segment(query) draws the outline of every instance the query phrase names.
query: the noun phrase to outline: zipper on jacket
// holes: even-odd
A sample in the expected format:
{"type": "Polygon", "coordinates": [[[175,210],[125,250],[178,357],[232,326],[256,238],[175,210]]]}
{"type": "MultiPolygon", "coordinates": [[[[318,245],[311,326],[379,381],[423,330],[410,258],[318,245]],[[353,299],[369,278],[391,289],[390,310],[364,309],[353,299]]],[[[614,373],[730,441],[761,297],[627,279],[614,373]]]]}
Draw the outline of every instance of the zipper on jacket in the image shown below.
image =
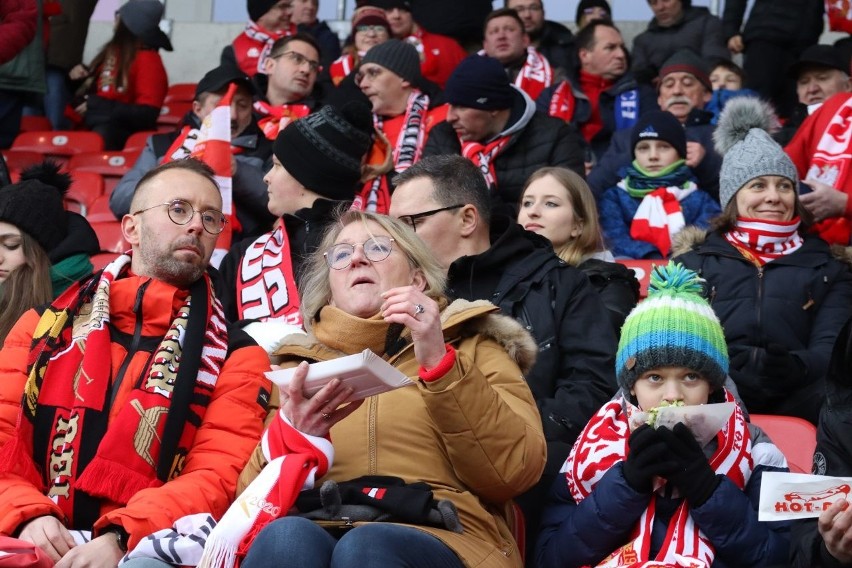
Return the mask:
{"type": "MultiPolygon", "coordinates": [[[[757,297],[757,315],[756,319],[757,323],[757,329],[762,329],[762,307],[763,283],[764,267],[762,266],[757,267],[758,284],[757,297]]],[[[756,364],[757,360],[757,351],[752,348],[750,360],[752,365],[756,364]]]]}
{"type": "Polygon", "coordinates": [[[711,286],[710,294],[708,299],[708,303],[712,305],[714,301],[716,294],[717,290],[715,285],[711,286]]]}
{"type": "Polygon", "coordinates": [[[368,402],[368,471],[370,475],[377,475],[377,444],[376,437],[378,408],[377,401],[378,397],[369,397],[368,402]]]}
{"type": "Polygon", "coordinates": [[[130,363],[142,339],[143,322],[142,313],[142,306],[144,294],[151,281],[149,280],[138,289],[133,308],[136,318],[133,337],[124,359],[114,379],[111,389],[109,407],[111,408],[113,404],[130,363]]]}

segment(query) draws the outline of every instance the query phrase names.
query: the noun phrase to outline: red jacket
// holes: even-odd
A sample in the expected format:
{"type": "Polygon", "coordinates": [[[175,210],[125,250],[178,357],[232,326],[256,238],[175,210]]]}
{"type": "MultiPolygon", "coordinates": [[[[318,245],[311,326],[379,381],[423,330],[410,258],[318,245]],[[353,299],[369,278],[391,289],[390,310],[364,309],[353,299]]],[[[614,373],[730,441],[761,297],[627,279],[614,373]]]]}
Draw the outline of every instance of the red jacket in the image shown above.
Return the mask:
{"type": "Polygon", "coordinates": [[[38,16],[38,12],[35,0],[5,0],[0,3],[0,36],[2,40],[0,44],[0,64],[10,61],[33,40],[35,36],[38,16]]]}
{"type": "Polygon", "coordinates": [[[113,100],[127,104],[146,105],[159,108],[163,105],[168,89],[168,79],[166,71],[158,51],[154,49],[140,49],[133,60],[129,70],[127,88],[122,92],[100,92],[96,90],[93,94],[97,95],[109,100],[113,100]]]}
{"type": "MultiPolygon", "coordinates": [[[[419,39],[422,43],[421,64],[421,73],[423,77],[438,84],[443,89],[449,77],[457,66],[467,55],[463,48],[452,38],[438,34],[434,34],[421,29],[412,39],[419,39]]],[[[420,52],[420,47],[415,44],[420,52]]]]}
{"type": "MultiPolygon", "coordinates": [[[[157,530],[171,527],[175,520],[188,514],[209,512],[219,519],[233,500],[237,478],[261,436],[266,409],[262,394],[271,392],[271,383],[261,374],[270,368],[266,352],[251,341],[236,347],[233,331],[229,337],[229,352],[183,469],[179,476],[158,487],[139,491],[125,506],[103,501],[94,531],[112,524],[121,525],[130,535],[129,544],[131,548],[141,539],[157,530]]],[[[14,432],[26,380],[26,364],[34,329],[40,318],[36,310],[29,310],[17,323],[8,336],[0,355],[0,446],[4,445],[14,432]]],[[[59,507],[34,486],[20,477],[9,474],[0,474],[0,533],[13,534],[24,522],[43,515],[62,517],[59,507]]],[[[176,310],[183,304],[187,292],[153,279],[144,293],[141,309],[144,336],[162,337],[172,323],[176,310]]],[[[149,278],[130,276],[114,281],[110,291],[111,325],[133,337],[136,318],[133,307],[139,288],[149,278]]],[[[111,425],[134,386],[134,381],[123,381],[109,415],[111,425]]],[[[144,371],[150,353],[140,350],[133,354],[126,376],[138,376],[144,371]]],[[[111,365],[114,374],[121,365],[128,351],[114,339],[111,349],[111,365]]]]}

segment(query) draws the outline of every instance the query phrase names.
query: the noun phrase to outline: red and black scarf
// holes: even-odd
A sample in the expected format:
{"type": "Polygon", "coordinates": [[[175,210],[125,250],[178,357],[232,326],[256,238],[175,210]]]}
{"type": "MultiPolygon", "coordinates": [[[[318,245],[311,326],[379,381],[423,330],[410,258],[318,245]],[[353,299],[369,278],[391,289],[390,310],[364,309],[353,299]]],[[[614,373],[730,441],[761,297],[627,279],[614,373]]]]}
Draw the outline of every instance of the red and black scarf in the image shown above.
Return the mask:
{"type": "Polygon", "coordinates": [[[225,317],[207,276],[194,283],[168,331],[149,357],[144,372],[137,377],[111,376],[110,286],[128,271],[131,257],[124,254],[97,275],[68,289],[44,311],[34,333],[27,365],[28,376],[15,434],[0,451],[0,470],[23,476],[56,502],[74,528],[90,528],[99,516],[99,499],[125,505],[139,490],[158,486],[179,475],[217,381],[227,350],[228,338],[225,317]],[[108,419],[121,379],[134,381],[134,388],[113,421],[108,419]]]}

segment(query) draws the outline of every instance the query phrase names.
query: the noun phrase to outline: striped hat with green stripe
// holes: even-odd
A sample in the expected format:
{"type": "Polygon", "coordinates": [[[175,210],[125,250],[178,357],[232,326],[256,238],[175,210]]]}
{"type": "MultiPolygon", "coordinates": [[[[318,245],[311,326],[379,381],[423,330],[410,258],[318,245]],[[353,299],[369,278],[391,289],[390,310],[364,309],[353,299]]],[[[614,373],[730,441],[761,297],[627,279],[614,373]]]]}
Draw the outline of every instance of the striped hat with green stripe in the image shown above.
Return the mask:
{"type": "Polygon", "coordinates": [[[628,392],[640,376],[650,370],[663,367],[685,367],[701,374],[710,384],[712,391],[724,385],[728,370],[728,355],[724,333],[718,318],[708,303],[701,295],[703,282],[696,273],[671,260],[666,267],[655,266],[651,276],[648,296],[628,316],[622,328],[616,359],[616,372],[619,385],[628,392]]]}

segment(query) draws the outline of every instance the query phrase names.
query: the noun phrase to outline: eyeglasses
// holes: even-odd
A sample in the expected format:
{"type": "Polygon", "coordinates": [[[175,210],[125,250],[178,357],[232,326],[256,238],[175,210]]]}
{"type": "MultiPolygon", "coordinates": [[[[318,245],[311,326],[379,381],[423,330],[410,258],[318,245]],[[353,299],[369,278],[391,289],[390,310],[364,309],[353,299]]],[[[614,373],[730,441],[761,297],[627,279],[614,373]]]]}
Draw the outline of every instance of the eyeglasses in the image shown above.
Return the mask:
{"type": "Polygon", "coordinates": [[[380,25],[359,25],[354,28],[356,32],[370,33],[371,32],[379,35],[383,33],[387,34],[388,32],[387,27],[380,25]]]}
{"type": "MultiPolygon", "coordinates": [[[[171,221],[178,225],[186,225],[191,222],[196,212],[189,202],[179,199],[172,200],[174,201],[159,204],[131,213],[133,215],[137,215],[158,207],[166,206],[168,215],[171,221]]],[[[213,209],[198,212],[202,222],[203,227],[208,233],[215,234],[221,233],[224,229],[227,220],[224,214],[220,211],[213,209]]]]}
{"type": "Polygon", "coordinates": [[[320,62],[315,60],[310,59],[299,53],[294,51],[287,51],[274,56],[274,60],[280,57],[285,57],[297,67],[307,64],[311,72],[318,72],[321,68],[320,62]]]}
{"type": "Polygon", "coordinates": [[[402,215],[397,218],[405,222],[416,232],[417,220],[431,216],[444,211],[454,210],[465,206],[463,204],[458,204],[454,205],[427,211],[409,215],[402,215]]]}
{"type": "MultiPolygon", "coordinates": [[[[336,270],[341,270],[350,267],[357,244],[339,243],[328,248],[324,254],[324,256],[329,267],[336,270]]],[[[388,258],[392,252],[394,239],[386,236],[375,236],[360,244],[363,248],[366,258],[372,262],[379,262],[388,258]]]]}
{"type": "Polygon", "coordinates": [[[531,13],[540,12],[543,10],[543,6],[540,4],[529,4],[531,5],[520,6],[516,6],[512,9],[518,13],[531,12],[531,13]]]}
{"type": "Polygon", "coordinates": [[[361,69],[356,73],[354,78],[356,86],[357,84],[358,86],[365,77],[371,81],[373,81],[384,72],[383,68],[379,66],[374,66],[361,69]]]}

